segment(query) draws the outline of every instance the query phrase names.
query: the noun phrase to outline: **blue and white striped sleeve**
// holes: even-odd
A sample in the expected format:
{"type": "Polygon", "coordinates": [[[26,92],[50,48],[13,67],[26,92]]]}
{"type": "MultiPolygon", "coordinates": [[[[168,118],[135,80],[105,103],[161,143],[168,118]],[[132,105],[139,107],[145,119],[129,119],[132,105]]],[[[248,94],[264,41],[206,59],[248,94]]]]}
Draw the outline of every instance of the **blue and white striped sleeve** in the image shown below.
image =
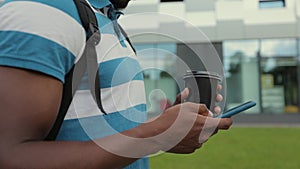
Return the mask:
{"type": "MultiPolygon", "coordinates": [[[[40,72],[56,78],[63,82],[65,74],[69,71],[77,60],[76,58],[82,54],[85,43],[85,31],[79,22],[66,12],[53,6],[36,1],[13,1],[5,1],[0,7],[0,65],[28,69],[40,72]]],[[[69,5],[65,4],[62,1],[61,5],[69,5]]]]}

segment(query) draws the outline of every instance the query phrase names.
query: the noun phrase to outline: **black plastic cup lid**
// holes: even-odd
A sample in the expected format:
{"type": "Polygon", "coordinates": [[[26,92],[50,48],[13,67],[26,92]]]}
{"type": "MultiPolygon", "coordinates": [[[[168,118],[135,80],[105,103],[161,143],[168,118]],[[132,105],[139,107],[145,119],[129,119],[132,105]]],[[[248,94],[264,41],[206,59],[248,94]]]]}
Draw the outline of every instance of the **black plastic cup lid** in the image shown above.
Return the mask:
{"type": "Polygon", "coordinates": [[[209,71],[197,71],[193,70],[191,71],[187,71],[187,72],[184,76],[184,80],[185,78],[194,77],[206,77],[213,78],[217,79],[221,81],[221,77],[218,73],[209,71]]]}

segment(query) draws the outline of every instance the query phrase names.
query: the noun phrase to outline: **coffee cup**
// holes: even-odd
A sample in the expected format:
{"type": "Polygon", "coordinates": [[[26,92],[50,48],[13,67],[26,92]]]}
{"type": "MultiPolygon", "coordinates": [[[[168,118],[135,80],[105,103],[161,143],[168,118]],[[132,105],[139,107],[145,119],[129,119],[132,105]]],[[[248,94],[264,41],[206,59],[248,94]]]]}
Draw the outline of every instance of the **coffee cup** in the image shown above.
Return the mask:
{"type": "Polygon", "coordinates": [[[217,89],[218,85],[221,81],[221,77],[218,73],[209,71],[187,71],[187,72],[184,76],[185,85],[189,90],[189,95],[186,99],[186,101],[191,102],[205,104],[207,108],[213,112],[214,114],[213,110],[216,104],[217,89]]]}

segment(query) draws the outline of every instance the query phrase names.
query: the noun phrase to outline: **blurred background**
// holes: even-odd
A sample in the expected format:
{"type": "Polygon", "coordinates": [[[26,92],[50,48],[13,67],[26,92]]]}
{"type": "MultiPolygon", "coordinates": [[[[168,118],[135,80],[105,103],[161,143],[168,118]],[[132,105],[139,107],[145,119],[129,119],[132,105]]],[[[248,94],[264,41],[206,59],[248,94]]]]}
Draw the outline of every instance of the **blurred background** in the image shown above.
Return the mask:
{"type": "Polygon", "coordinates": [[[164,106],[173,102],[177,93],[182,89],[182,82],[180,78],[183,74],[182,67],[177,64],[179,60],[184,61],[192,69],[197,69],[202,66],[197,59],[197,51],[206,57],[211,57],[213,48],[223,65],[223,75],[226,82],[226,101],[224,105],[224,110],[250,100],[257,101],[257,106],[239,115],[235,116],[233,128],[216,136],[201,149],[195,153],[186,157],[167,154],[156,156],[151,159],[152,168],[254,168],[275,169],[279,168],[292,169],[300,168],[300,149],[299,145],[300,135],[300,112],[299,108],[300,104],[300,66],[300,0],[136,0],[130,2],[129,7],[123,12],[127,15],[121,17],[120,22],[127,31],[132,40],[137,52],[141,65],[145,68],[144,72],[148,99],[147,104],[150,116],[156,115],[162,111],[164,106]],[[151,32],[166,32],[179,37],[178,39],[167,36],[151,36],[151,32]],[[195,28],[204,33],[205,37],[198,34],[195,28]],[[161,17],[156,13],[173,17],[161,17]]]}
{"type": "Polygon", "coordinates": [[[246,114],[256,115],[272,115],[279,114],[287,118],[292,116],[284,116],[299,114],[299,100],[300,90],[299,76],[300,70],[299,66],[300,42],[300,0],[294,0],[137,0],[131,2],[123,13],[127,14],[119,21],[128,32],[138,52],[139,58],[143,67],[148,68],[145,72],[148,98],[148,107],[155,111],[159,108],[152,105],[151,100],[168,100],[172,103],[181,88],[181,80],[173,76],[177,74],[182,75],[182,70],[178,66],[174,66],[178,59],[182,60],[188,64],[191,69],[197,69],[200,64],[193,50],[197,50],[206,57],[211,57],[211,46],[216,51],[223,65],[223,69],[226,82],[226,109],[250,100],[257,101],[257,106],[246,112],[246,114]],[[171,32],[178,35],[179,39],[162,36],[139,35],[146,32],[171,32]],[[195,29],[201,30],[208,40],[195,34],[195,29]],[[163,19],[156,15],[157,13],[169,15],[173,17],[163,19]],[[128,20],[124,17],[129,15],[128,20]]]}

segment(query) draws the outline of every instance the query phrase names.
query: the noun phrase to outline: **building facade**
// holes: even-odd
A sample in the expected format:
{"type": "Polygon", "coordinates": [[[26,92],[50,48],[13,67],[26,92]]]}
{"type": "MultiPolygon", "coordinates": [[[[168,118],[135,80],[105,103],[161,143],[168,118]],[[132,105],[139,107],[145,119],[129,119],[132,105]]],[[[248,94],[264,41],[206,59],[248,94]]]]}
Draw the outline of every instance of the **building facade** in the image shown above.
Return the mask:
{"type": "MultiPolygon", "coordinates": [[[[213,57],[217,54],[223,69],[216,71],[224,76],[225,98],[222,107],[226,109],[252,99],[257,102],[257,106],[245,112],[249,114],[299,114],[299,107],[300,85],[299,81],[300,67],[300,0],[188,0],[172,2],[162,2],[158,0],[140,0],[131,2],[125,11],[126,15],[120,19],[120,22],[128,32],[138,52],[146,79],[146,86],[148,97],[148,105],[149,111],[157,112],[161,110],[161,100],[173,101],[176,95],[184,85],[181,78],[185,70],[185,66],[178,66],[178,62],[184,62],[192,69],[197,69],[207,64],[199,61],[199,57],[213,57]]],[[[216,68],[219,64],[211,65],[216,68]]]]}

